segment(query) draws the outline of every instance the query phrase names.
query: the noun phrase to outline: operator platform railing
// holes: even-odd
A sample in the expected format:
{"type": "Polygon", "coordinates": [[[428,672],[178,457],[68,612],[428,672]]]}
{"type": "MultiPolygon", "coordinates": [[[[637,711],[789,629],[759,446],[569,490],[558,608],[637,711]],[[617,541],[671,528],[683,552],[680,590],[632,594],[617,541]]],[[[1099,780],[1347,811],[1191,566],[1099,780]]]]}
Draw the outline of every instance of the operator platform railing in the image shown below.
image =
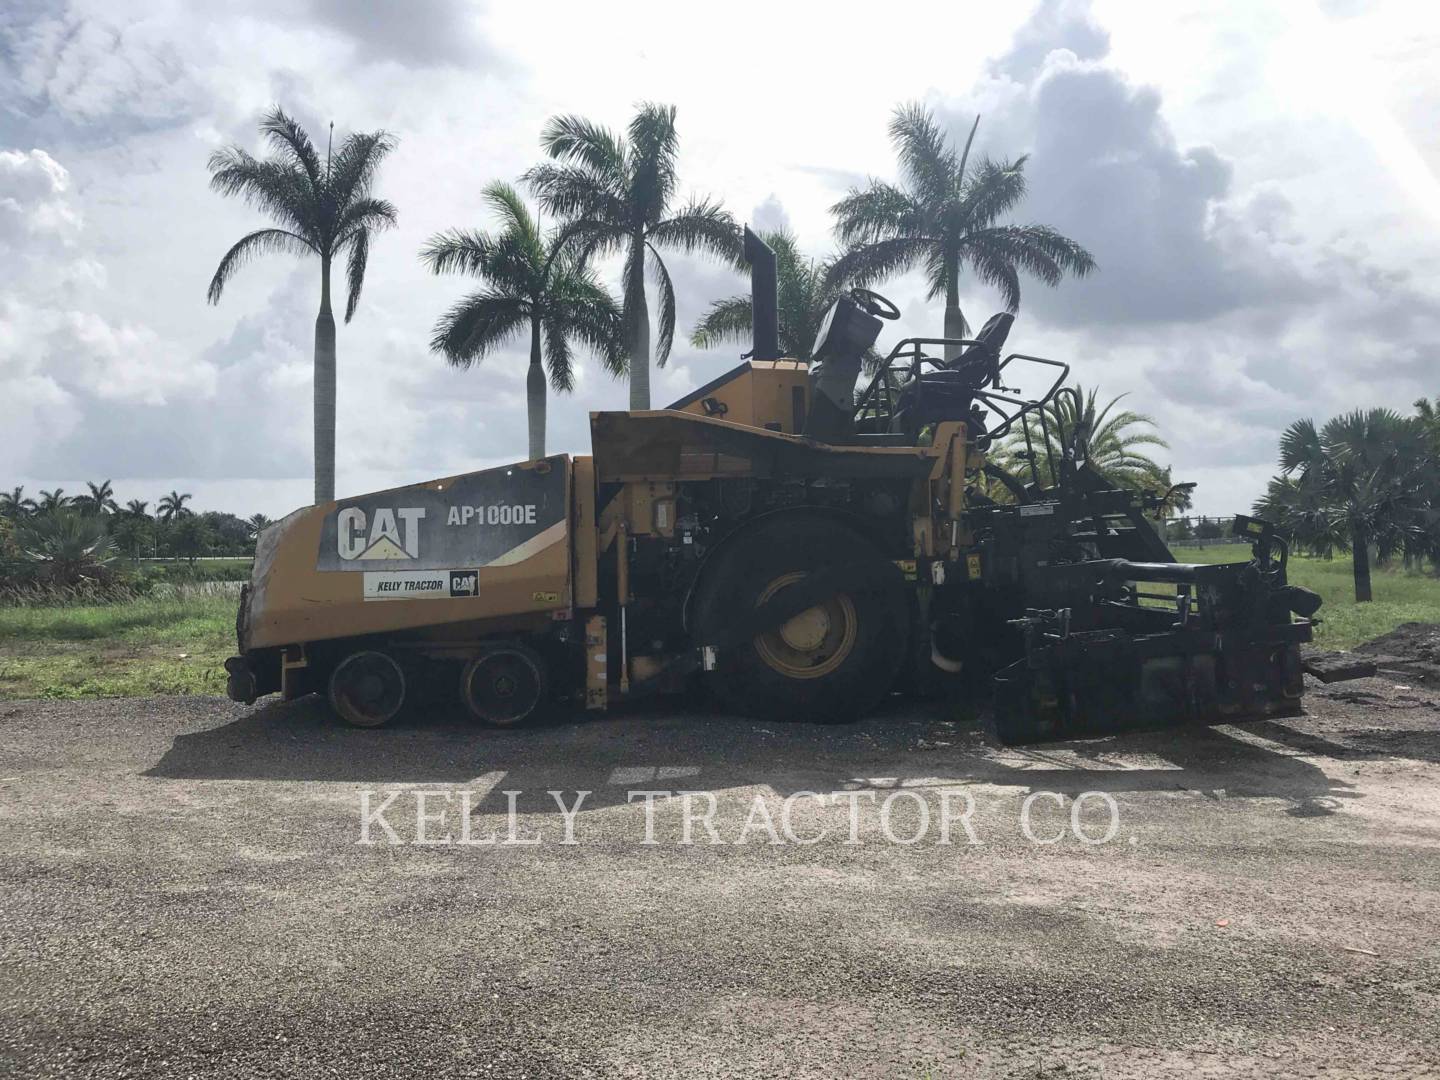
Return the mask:
{"type": "MultiPolygon", "coordinates": [[[[1037,414],[1047,455],[1051,457],[1051,476],[1057,476],[1044,408],[1060,391],[1070,371],[1070,364],[1029,354],[1011,353],[1001,358],[992,343],[977,339],[912,337],[898,341],[875,371],[866,389],[858,396],[853,414],[858,429],[863,423],[889,426],[893,421],[901,393],[914,393],[913,407],[922,409],[928,385],[920,377],[927,367],[956,374],[957,381],[974,402],[984,402],[1000,419],[1000,425],[986,429],[983,435],[987,445],[1009,433],[1016,423],[1033,413],[1037,414]],[[1013,397],[1020,389],[1004,385],[1002,378],[1007,368],[1017,361],[1058,369],[1058,374],[1039,398],[1013,397]],[[967,350],[950,362],[926,352],[926,347],[957,347],[967,350]],[[906,377],[902,383],[895,378],[903,373],[906,377]]],[[[1028,423],[1022,423],[1032,474],[1039,480],[1028,423]]]]}

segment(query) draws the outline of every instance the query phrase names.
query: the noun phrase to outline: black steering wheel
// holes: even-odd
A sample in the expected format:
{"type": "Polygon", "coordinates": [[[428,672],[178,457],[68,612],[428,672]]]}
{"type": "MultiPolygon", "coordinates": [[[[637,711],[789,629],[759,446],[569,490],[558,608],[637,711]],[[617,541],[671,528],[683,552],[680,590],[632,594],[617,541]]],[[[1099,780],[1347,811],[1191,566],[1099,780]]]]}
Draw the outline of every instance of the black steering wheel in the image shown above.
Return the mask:
{"type": "Polygon", "coordinates": [[[850,290],[851,296],[871,315],[887,320],[896,320],[901,316],[898,308],[892,301],[873,291],[864,288],[856,287],[850,290]]]}

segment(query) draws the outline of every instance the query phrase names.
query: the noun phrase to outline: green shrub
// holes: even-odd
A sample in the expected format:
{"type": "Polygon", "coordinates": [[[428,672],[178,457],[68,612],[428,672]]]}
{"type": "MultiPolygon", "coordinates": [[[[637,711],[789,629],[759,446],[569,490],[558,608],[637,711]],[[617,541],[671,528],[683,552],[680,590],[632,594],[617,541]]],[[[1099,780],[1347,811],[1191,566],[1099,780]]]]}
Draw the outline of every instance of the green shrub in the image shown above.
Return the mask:
{"type": "Polygon", "coordinates": [[[113,579],[112,568],[117,555],[101,517],[66,510],[32,516],[17,524],[13,541],[22,558],[34,564],[37,577],[41,583],[63,588],[109,584],[113,579]]]}

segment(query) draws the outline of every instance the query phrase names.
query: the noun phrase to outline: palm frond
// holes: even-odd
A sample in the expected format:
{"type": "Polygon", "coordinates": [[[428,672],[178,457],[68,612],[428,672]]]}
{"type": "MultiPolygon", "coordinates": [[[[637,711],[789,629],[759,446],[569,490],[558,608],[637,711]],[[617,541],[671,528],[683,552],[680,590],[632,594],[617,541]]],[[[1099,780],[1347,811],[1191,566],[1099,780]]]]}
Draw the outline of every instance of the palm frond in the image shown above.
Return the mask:
{"type": "MultiPolygon", "coordinates": [[[[927,300],[948,299],[948,287],[950,279],[954,275],[958,289],[958,269],[951,255],[951,246],[942,241],[926,245],[919,261],[928,285],[927,300]]],[[[969,322],[962,317],[962,335],[968,335],[970,331],[969,322]]]]}
{"type": "Polygon", "coordinates": [[[435,274],[455,272],[483,276],[495,244],[494,238],[483,232],[454,229],[431,236],[421,251],[420,259],[435,274]]]}
{"type": "Polygon", "coordinates": [[[369,230],[363,227],[356,230],[348,240],[347,267],[347,284],[348,292],[344,320],[347,324],[353,318],[363,286],[365,272],[368,260],[369,238],[369,230]]]}
{"type": "Polygon", "coordinates": [[[740,231],[732,215],[717,202],[697,199],[672,216],[651,226],[648,232],[650,242],[658,246],[678,249],[687,253],[702,252],[733,261],[741,257],[742,245],[740,231]]]}
{"type": "Polygon", "coordinates": [[[1034,414],[1008,436],[1001,452],[1011,472],[1028,471],[1031,465],[1025,460],[1026,430],[1036,453],[1036,465],[1044,484],[1056,483],[1050,464],[1061,460],[1067,448],[1073,445],[1078,457],[1116,487],[1161,492],[1170,486],[1165,469],[1138,448],[1151,446],[1165,448],[1167,444],[1156,432],[1135,430],[1140,427],[1154,427],[1153,419],[1128,410],[1114,411],[1123,394],[1100,405],[1097,390],[1075,386],[1080,395],[1079,403],[1069,394],[1058,396],[1045,407],[1045,429],[1034,414]]]}
{"type": "Polygon", "coordinates": [[[676,107],[643,102],[628,127],[629,202],[643,222],[651,225],[661,219],[675,191],[676,185],[676,161],[678,150],[678,134],[675,123],[677,112],[676,107]]]}
{"type": "Polygon", "coordinates": [[[830,266],[828,280],[831,284],[849,284],[864,285],[910,269],[933,249],[933,245],[925,239],[899,237],[852,248],[840,255],[830,266]]]}
{"type": "Polygon", "coordinates": [[[975,250],[970,253],[968,261],[977,278],[998,290],[1006,310],[1013,313],[1019,310],[1021,295],[1019,275],[1013,262],[989,250],[975,250]]]}
{"type": "Polygon", "coordinates": [[[1019,268],[1051,286],[1056,285],[1067,272],[1077,277],[1084,277],[1096,268],[1095,260],[1085,248],[1047,226],[1035,225],[1013,226],[988,227],[971,233],[961,243],[962,256],[968,260],[972,252],[986,250],[994,257],[1008,259],[1019,268]]]}
{"type": "Polygon", "coordinates": [[[537,298],[544,292],[543,275],[546,262],[546,253],[539,237],[533,232],[526,234],[510,227],[496,237],[485,266],[484,277],[492,283],[514,294],[537,298]]]}
{"type": "Polygon", "coordinates": [[[659,291],[659,308],[657,314],[658,337],[655,354],[657,367],[663,367],[668,360],[673,343],[676,321],[676,306],[674,290],[667,268],[655,248],[647,244],[649,256],[648,267],[659,291]]]}
{"type": "Polygon", "coordinates": [[[432,334],[431,349],[440,354],[454,367],[468,368],[514,338],[529,327],[530,305],[525,299],[494,290],[482,290],[464,298],[448,309],[437,323],[432,334]]]}
{"type": "Polygon", "coordinates": [[[565,115],[550,118],[542,131],[540,140],[542,148],[550,158],[582,166],[596,174],[617,180],[626,172],[626,154],[623,142],[610,130],[579,116],[565,115]]]}
{"type": "MultiPolygon", "coordinates": [[[[794,236],[784,231],[762,233],[762,238],[776,254],[779,343],[784,356],[809,360],[811,347],[825,313],[840,289],[825,282],[830,262],[819,263],[803,255],[794,236]]],[[[714,347],[724,343],[748,341],[752,330],[751,297],[740,295],[714,302],[692,331],[691,343],[700,348],[714,347]]]]}
{"type": "Polygon", "coordinates": [[[348,136],[332,161],[326,186],[333,198],[337,208],[345,208],[353,201],[366,195],[381,163],[397,146],[397,139],[385,130],[369,133],[356,133],[348,136]]]}
{"type": "Polygon", "coordinates": [[[628,369],[621,312],[612,295],[595,280],[588,268],[568,261],[551,279],[552,294],[547,325],[583,343],[601,362],[606,371],[613,375],[623,375],[628,369]]]}
{"type": "Polygon", "coordinates": [[[494,182],[486,187],[483,192],[483,199],[500,218],[504,229],[531,238],[538,238],[538,230],[534,219],[519,193],[512,185],[504,182],[494,182]]]}
{"type": "Polygon", "coordinates": [[[277,105],[261,118],[260,129],[272,146],[287,160],[300,167],[309,179],[313,189],[318,191],[321,185],[322,168],[316,151],[308,135],[300,124],[277,105]]]}
{"type": "Polygon", "coordinates": [[[1298,470],[1303,473],[1324,463],[1325,453],[1314,421],[1308,418],[1295,421],[1282,434],[1280,442],[1280,466],[1282,473],[1288,475],[1298,470]]]}
{"type": "Polygon", "coordinates": [[[698,348],[711,348],[727,342],[743,342],[749,339],[752,333],[752,319],[751,298],[747,296],[736,296],[713,302],[710,308],[697,324],[690,337],[691,344],[698,348]]]}
{"type": "Polygon", "coordinates": [[[634,237],[623,228],[601,219],[585,218],[566,223],[557,234],[553,242],[557,249],[566,251],[582,263],[588,263],[592,257],[610,255],[626,249],[634,237]]]}
{"type": "Polygon", "coordinates": [[[574,166],[542,164],[532,167],[522,177],[545,211],[564,219],[594,219],[618,224],[629,221],[632,216],[623,194],[586,169],[574,166]]]}
{"type": "Polygon", "coordinates": [[[209,159],[210,188],[223,196],[240,196],[247,204],[269,215],[282,225],[316,243],[318,236],[316,228],[318,206],[315,193],[302,172],[276,161],[259,161],[238,146],[215,151],[209,159]]]}
{"type": "Polygon", "coordinates": [[[551,320],[545,327],[544,341],[545,345],[545,360],[552,388],[557,392],[572,392],[574,388],[574,374],[572,366],[572,354],[567,338],[566,328],[557,320],[551,320]]]}
{"type": "MultiPolygon", "coordinates": [[[[761,238],[776,255],[777,265],[789,264],[798,267],[805,261],[800,251],[796,237],[792,232],[782,230],[765,231],[760,234],[761,238]]],[[[737,266],[742,269],[748,268],[743,262],[743,243],[741,261],[737,266]]]]}
{"type": "Polygon", "coordinates": [[[223,256],[207,290],[207,301],[212,304],[218,303],[225,286],[241,266],[258,255],[267,253],[280,252],[295,254],[315,253],[315,247],[304,238],[286,230],[270,228],[258,230],[243,237],[223,256]]]}
{"type": "Polygon", "coordinates": [[[374,233],[395,227],[399,215],[393,204],[387,200],[365,197],[354,201],[343,211],[337,220],[334,234],[336,251],[342,246],[347,235],[359,227],[374,233]]]}
{"type": "Polygon", "coordinates": [[[954,191],[959,165],[944,133],[936,123],[932,114],[919,103],[909,103],[896,109],[889,126],[889,134],[898,158],[901,172],[911,191],[922,202],[938,206],[951,199],[954,191]]]}
{"type": "Polygon", "coordinates": [[[853,189],[830,208],[836,219],[835,232],[837,238],[846,246],[869,243],[925,231],[924,210],[911,195],[889,184],[872,179],[866,189],[853,189]]]}
{"type": "Polygon", "coordinates": [[[990,227],[997,218],[1013,209],[1025,196],[1027,189],[1024,168],[1027,158],[1023,156],[1014,161],[1001,163],[984,158],[965,185],[953,216],[969,230],[990,227]]]}

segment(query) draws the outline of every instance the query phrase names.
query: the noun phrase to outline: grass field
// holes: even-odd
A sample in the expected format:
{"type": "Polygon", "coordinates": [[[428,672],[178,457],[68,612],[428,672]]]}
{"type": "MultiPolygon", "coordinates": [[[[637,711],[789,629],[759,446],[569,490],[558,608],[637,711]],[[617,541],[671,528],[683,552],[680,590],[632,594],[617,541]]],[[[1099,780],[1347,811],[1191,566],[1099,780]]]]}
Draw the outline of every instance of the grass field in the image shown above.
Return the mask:
{"type": "MultiPolygon", "coordinates": [[[[185,591],[109,605],[52,607],[0,607],[0,699],[44,697],[115,697],[154,694],[221,694],[224,688],[223,660],[234,653],[235,596],[198,595],[185,591]]],[[[1440,621],[1440,580],[1427,574],[1375,570],[1373,580],[1374,601],[1363,605],[1354,603],[1350,560],[1295,557],[1290,562],[1290,580],[1319,592],[1325,601],[1315,641],[1324,647],[1345,649],[1388,632],[1404,621],[1440,621]]],[[[1218,563],[1247,559],[1247,546],[1216,546],[1178,550],[1181,561],[1218,563]]]]}
{"type": "Polygon", "coordinates": [[[226,581],[244,581],[249,579],[253,558],[204,558],[193,564],[183,560],[145,560],[137,562],[126,562],[121,565],[132,573],[138,573],[147,580],[165,582],[226,581]]]}
{"type": "MultiPolygon", "coordinates": [[[[1348,649],[1386,633],[1405,622],[1440,622],[1440,579],[1428,573],[1372,568],[1372,602],[1361,604],[1355,603],[1352,562],[1347,556],[1329,560],[1293,555],[1289,562],[1289,581],[1319,593],[1325,602],[1318,615],[1321,621],[1315,632],[1315,644],[1328,648],[1348,649]]],[[[1249,560],[1249,547],[1244,545],[1216,545],[1200,549],[1188,547],[1175,550],[1178,561],[1213,563],[1249,560]]]]}
{"type": "Polygon", "coordinates": [[[106,605],[49,607],[0,607],[0,698],[57,698],[134,696],[152,694],[223,694],[225,678],[221,663],[235,651],[234,624],[237,600],[234,595],[198,595],[183,592],[106,605]]]}

